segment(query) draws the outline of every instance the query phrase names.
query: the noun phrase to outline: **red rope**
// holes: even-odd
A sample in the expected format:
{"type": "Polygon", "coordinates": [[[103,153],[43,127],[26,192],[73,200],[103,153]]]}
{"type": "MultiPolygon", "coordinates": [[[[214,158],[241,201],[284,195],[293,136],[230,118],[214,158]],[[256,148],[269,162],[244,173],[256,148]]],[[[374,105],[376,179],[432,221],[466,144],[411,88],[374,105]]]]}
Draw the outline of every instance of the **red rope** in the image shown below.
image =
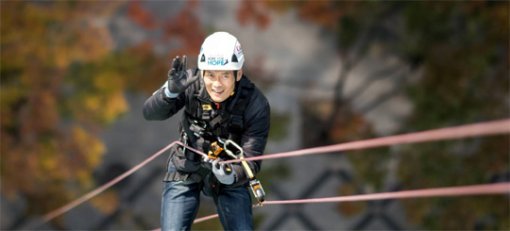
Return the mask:
{"type": "Polygon", "coordinates": [[[132,174],[163,153],[171,147],[176,144],[180,144],[180,141],[174,141],[151,156],[137,165],[132,168],[121,175],[106,183],[92,191],[73,201],[55,210],[50,212],[43,216],[43,220],[45,223],[67,212],[75,207],[92,198],[114,185],[127,177],[132,174]]]}
{"type": "Polygon", "coordinates": [[[344,196],[323,198],[290,200],[268,201],[263,203],[264,205],[287,204],[299,204],[316,203],[339,202],[367,201],[376,200],[395,199],[416,198],[427,197],[450,196],[482,195],[510,193],[510,183],[497,183],[493,184],[489,184],[465,186],[453,187],[438,188],[415,190],[392,192],[377,193],[361,195],[344,196]]]}
{"type": "MultiPolygon", "coordinates": [[[[510,119],[454,127],[432,130],[407,134],[346,143],[287,152],[247,158],[244,160],[256,160],[282,158],[341,151],[386,146],[397,144],[413,143],[466,137],[501,134],[506,133],[510,133],[510,119]]],[[[174,141],[134,167],[119,176],[77,199],[55,210],[50,212],[43,216],[43,222],[47,222],[65,213],[109,188],[135,172],[162,154],[171,147],[176,144],[185,147],[198,154],[203,156],[207,156],[206,154],[188,146],[178,141],[174,141]]],[[[240,160],[223,161],[226,163],[235,162],[239,162],[240,160]]]]}
{"type": "Polygon", "coordinates": [[[161,149],[148,158],[119,176],[106,183],[101,186],[77,199],[76,199],[61,207],[50,212],[43,216],[43,222],[45,223],[65,213],[81,204],[90,199],[96,196],[124,179],[140,169],[153,160],[162,154],[170,148],[175,145],[180,145],[187,148],[200,155],[207,156],[207,155],[193,148],[186,145],[179,141],[174,141],[165,147],[161,149]]]}
{"type": "MultiPolygon", "coordinates": [[[[414,190],[394,192],[389,192],[357,195],[333,197],[305,199],[289,200],[281,200],[267,201],[263,202],[263,205],[272,205],[295,204],[321,203],[342,202],[367,201],[375,200],[394,199],[417,198],[429,197],[450,196],[486,195],[501,194],[506,194],[510,193],[510,183],[497,183],[493,184],[489,184],[465,186],[451,187],[414,190]]],[[[218,217],[218,213],[204,217],[195,220],[194,223],[198,223],[218,217]]]]}
{"type": "MultiPolygon", "coordinates": [[[[468,125],[446,128],[425,131],[400,135],[391,136],[365,140],[332,145],[299,150],[266,155],[246,158],[243,160],[251,161],[255,160],[272,159],[293,157],[307,155],[312,155],[351,150],[364,149],[387,146],[399,144],[404,144],[426,142],[461,138],[479,136],[492,135],[510,133],[510,119],[506,119],[504,120],[494,121],[468,125]]],[[[233,160],[223,161],[223,163],[229,163],[242,161],[237,159],[238,160],[233,160]]]]}
{"type": "Polygon", "coordinates": [[[216,218],[220,215],[216,214],[212,214],[214,215],[210,215],[200,218],[194,220],[193,224],[199,223],[201,222],[215,218],[216,218]]]}

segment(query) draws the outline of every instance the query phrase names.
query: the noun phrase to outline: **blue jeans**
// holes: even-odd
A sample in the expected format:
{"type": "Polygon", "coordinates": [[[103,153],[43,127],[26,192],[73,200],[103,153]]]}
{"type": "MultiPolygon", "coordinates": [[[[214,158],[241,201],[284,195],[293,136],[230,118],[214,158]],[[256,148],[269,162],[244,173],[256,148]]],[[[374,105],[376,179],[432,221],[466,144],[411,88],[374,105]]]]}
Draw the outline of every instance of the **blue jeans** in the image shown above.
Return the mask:
{"type": "MultiPolygon", "coordinates": [[[[200,202],[200,194],[203,183],[199,183],[180,181],[174,181],[170,182],[164,182],[164,188],[162,193],[161,220],[161,231],[174,230],[190,230],[193,222],[197,214],[200,202]]],[[[223,187],[218,194],[213,197],[220,220],[225,230],[253,230],[252,213],[252,207],[250,193],[246,187],[241,187],[229,188],[223,187]]]]}

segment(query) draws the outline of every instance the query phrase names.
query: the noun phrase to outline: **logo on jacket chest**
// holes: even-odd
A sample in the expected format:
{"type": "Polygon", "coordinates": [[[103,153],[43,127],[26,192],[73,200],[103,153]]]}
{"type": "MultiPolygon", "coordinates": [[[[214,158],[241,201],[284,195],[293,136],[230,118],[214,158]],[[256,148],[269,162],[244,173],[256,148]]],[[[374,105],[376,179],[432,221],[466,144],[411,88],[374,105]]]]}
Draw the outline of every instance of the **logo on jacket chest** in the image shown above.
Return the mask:
{"type": "Polygon", "coordinates": [[[205,111],[211,111],[212,109],[212,105],[210,104],[202,104],[202,110],[205,111]]]}

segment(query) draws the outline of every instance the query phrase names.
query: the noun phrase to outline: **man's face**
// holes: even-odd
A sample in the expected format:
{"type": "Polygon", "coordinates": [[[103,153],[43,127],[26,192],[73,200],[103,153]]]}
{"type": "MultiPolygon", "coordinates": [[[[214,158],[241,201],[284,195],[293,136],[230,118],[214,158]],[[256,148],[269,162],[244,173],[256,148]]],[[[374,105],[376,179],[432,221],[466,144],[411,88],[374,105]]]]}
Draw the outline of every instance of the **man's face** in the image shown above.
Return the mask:
{"type": "Polygon", "coordinates": [[[235,77],[233,71],[229,70],[230,71],[209,71],[205,70],[203,74],[203,77],[207,92],[213,101],[217,103],[220,103],[224,101],[233,94],[235,86],[236,79],[239,80],[241,75],[241,71],[238,71],[238,75],[239,76],[235,77]]]}

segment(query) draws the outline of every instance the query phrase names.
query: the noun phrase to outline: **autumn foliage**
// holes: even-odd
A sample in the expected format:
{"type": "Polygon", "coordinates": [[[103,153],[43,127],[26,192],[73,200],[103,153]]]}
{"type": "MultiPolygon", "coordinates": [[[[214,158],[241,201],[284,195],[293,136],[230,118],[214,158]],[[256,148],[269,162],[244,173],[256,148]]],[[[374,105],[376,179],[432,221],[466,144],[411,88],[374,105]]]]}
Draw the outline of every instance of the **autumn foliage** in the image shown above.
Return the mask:
{"type": "Polygon", "coordinates": [[[128,108],[122,94],[122,85],[118,85],[119,76],[111,76],[107,74],[86,76],[86,79],[73,76],[72,67],[75,63],[90,62],[101,59],[111,51],[112,47],[109,33],[103,22],[117,5],[113,2],[102,5],[60,2],[35,4],[23,1],[2,2],[1,53],[1,163],[2,193],[8,197],[21,196],[26,200],[29,214],[41,214],[60,205],[94,185],[90,172],[98,165],[105,150],[103,143],[94,134],[100,123],[111,121],[128,108]],[[80,89],[76,95],[76,89],[80,89]]]}
{"type": "MultiPolygon", "coordinates": [[[[1,63],[0,67],[1,81],[0,97],[1,129],[1,168],[2,194],[9,199],[22,198],[28,205],[25,216],[44,214],[66,203],[96,186],[92,173],[101,162],[106,149],[98,134],[104,127],[109,125],[130,109],[125,97],[126,92],[150,93],[164,82],[171,54],[193,54],[197,52],[204,35],[199,29],[191,30],[197,22],[194,16],[188,14],[191,9],[186,8],[178,17],[178,23],[154,20],[137,2],[127,4],[127,17],[146,31],[164,27],[165,35],[161,40],[175,39],[184,46],[169,51],[168,57],[155,56],[153,43],[149,41],[116,50],[107,22],[126,3],[114,1],[98,3],[83,1],[30,2],[26,1],[2,1],[1,6],[1,63]]],[[[113,201],[114,194],[108,193],[108,201],[113,201]]]]}

